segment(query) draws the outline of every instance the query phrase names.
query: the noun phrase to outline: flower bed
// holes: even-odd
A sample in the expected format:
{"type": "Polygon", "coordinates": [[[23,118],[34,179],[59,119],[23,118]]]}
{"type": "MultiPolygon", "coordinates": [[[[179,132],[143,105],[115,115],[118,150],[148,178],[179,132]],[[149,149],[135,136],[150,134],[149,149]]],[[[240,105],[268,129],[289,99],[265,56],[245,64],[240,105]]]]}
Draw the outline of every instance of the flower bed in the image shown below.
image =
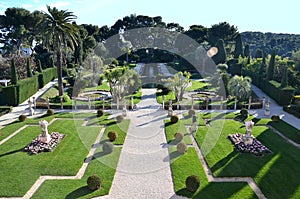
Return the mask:
{"type": "Polygon", "coordinates": [[[45,143],[41,142],[40,137],[42,135],[40,135],[36,138],[29,144],[22,150],[26,152],[27,152],[31,155],[33,154],[37,154],[43,152],[52,152],[54,149],[62,139],[63,139],[64,135],[57,132],[53,132],[50,134],[51,140],[50,139],[49,143],[45,143]]]}
{"type": "Polygon", "coordinates": [[[262,156],[266,153],[271,153],[271,151],[259,141],[255,138],[253,138],[253,143],[248,145],[245,144],[243,140],[243,135],[241,134],[231,134],[229,135],[228,135],[227,139],[229,139],[236,149],[241,153],[249,153],[256,156],[262,156]]]}

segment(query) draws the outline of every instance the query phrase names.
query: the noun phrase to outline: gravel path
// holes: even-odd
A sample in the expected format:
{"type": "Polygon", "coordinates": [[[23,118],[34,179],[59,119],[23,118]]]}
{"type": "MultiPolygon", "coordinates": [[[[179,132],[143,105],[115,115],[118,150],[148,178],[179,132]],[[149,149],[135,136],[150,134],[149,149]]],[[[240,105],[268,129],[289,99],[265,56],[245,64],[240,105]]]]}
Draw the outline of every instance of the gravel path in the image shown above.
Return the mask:
{"type": "Polygon", "coordinates": [[[166,142],[164,131],[164,124],[163,122],[166,117],[166,112],[161,110],[159,104],[157,104],[155,96],[156,89],[142,89],[143,96],[141,101],[138,105],[138,111],[128,113],[131,120],[127,136],[125,140],[112,186],[109,195],[101,197],[99,198],[104,198],[121,199],[128,198],[132,199],[137,198],[139,199],[146,198],[164,199],[169,198],[184,198],[175,195],[173,185],[171,174],[168,149],[163,147],[166,142]]]}

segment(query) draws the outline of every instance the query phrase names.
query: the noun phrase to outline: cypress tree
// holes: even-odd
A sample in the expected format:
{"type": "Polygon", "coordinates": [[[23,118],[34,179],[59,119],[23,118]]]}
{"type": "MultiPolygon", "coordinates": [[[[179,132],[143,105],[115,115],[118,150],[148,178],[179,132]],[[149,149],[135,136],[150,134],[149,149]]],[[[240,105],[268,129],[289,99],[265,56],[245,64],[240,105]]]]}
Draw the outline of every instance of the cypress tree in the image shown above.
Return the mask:
{"type": "Polygon", "coordinates": [[[33,76],[30,63],[30,59],[28,57],[27,59],[27,68],[26,66],[27,72],[27,77],[32,77],[33,76]]]}
{"type": "Polygon", "coordinates": [[[51,67],[54,68],[55,66],[53,57],[51,57],[51,67]]]}
{"type": "Polygon", "coordinates": [[[259,75],[261,75],[261,76],[265,73],[266,69],[266,62],[265,53],[263,53],[263,56],[261,65],[259,71],[259,75]]]}
{"type": "Polygon", "coordinates": [[[38,61],[38,69],[37,67],[38,72],[42,73],[42,67],[40,59],[38,61]]]}
{"type": "Polygon", "coordinates": [[[275,50],[272,50],[272,52],[269,65],[267,75],[267,79],[269,80],[273,80],[274,76],[275,60],[275,50]]]}
{"type": "Polygon", "coordinates": [[[281,81],[281,87],[283,88],[288,86],[288,72],[287,67],[286,67],[283,72],[282,78],[281,81]]]}
{"type": "Polygon", "coordinates": [[[220,63],[225,63],[226,59],[226,52],[224,46],[224,41],[221,39],[219,39],[216,44],[217,50],[218,48],[218,52],[214,57],[213,55],[213,59],[216,65],[218,65],[220,63]]]}
{"type": "Polygon", "coordinates": [[[239,33],[236,37],[236,40],[234,54],[234,58],[239,58],[239,56],[243,56],[241,57],[245,56],[243,54],[243,48],[242,39],[240,34],[239,33]]]}
{"type": "Polygon", "coordinates": [[[17,84],[18,80],[17,71],[16,73],[16,68],[15,63],[13,58],[11,61],[11,83],[15,85],[17,84]]]}
{"type": "Polygon", "coordinates": [[[263,56],[263,51],[261,49],[257,49],[256,51],[255,58],[262,58],[263,56]]]}
{"type": "Polygon", "coordinates": [[[244,50],[244,56],[246,57],[250,57],[250,48],[249,44],[246,44],[244,50]]]}

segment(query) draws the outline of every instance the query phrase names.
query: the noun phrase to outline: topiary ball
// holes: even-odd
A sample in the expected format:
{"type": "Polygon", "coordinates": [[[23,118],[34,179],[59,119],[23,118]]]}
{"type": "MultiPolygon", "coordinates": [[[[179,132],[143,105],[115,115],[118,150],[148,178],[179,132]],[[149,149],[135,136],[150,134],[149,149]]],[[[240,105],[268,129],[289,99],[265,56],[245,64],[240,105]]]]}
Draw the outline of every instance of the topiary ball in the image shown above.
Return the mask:
{"type": "Polygon", "coordinates": [[[177,115],[173,115],[172,117],[171,115],[171,123],[177,123],[179,121],[179,117],[177,115]]]}
{"type": "Polygon", "coordinates": [[[100,109],[98,110],[97,111],[97,117],[100,117],[104,115],[104,111],[100,109]]]}
{"type": "Polygon", "coordinates": [[[280,118],[278,115],[274,114],[273,116],[272,114],[271,120],[274,122],[279,122],[280,118]]]}
{"type": "Polygon", "coordinates": [[[175,141],[179,142],[183,140],[184,134],[181,132],[177,132],[174,137],[175,137],[175,141]]]}
{"type": "Polygon", "coordinates": [[[22,115],[19,116],[19,121],[22,122],[26,120],[27,116],[22,114],[22,115]]]}
{"type": "Polygon", "coordinates": [[[121,123],[124,119],[125,118],[121,115],[119,115],[116,117],[117,123],[121,123]]]}
{"type": "Polygon", "coordinates": [[[111,142],[115,141],[118,137],[118,133],[115,131],[109,131],[108,136],[108,137],[111,142]]]}
{"type": "Polygon", "coordinates": [[[47,111],[47,115],[50,116],[54,114],[54,110],[52,109],[48,109],[47,111]]]}
{"type": "Polygon", "coordinates": [[[196,114],[196,113],[194,109],[190,109],[188,112],[189,117],[191,117],[196,114]]]}
{"type": "Polygon", "coordinates": [[[104,153],[108,154],[113,152],[114,148],[114,145],[110,142],[105,142],[102,147],[104,153]]]}
{"type": "Polygon", "coordinates": [[[96,190],[100,189],[101,187],[101,179],[98,175],[94,174],[94,175],[88,177],[87,181],[87,185],[89,189],[93,191],[96,190]]]}
{"type": "Polygon", "coordinates": [[[187,177],[185,182],[186,186],[186,189],[190,192],[195,193],[200,186],[200,181],[199,177],[195,175],[192,175],[187,177]]]}
{"type": "Polygon", "coordinates": [[[249,116],[248,115],[248,110],[244,108],[240,110],[240,114],[245,117],[249,116]]]}
{"type": "Polygon", "coordinates": [[[181,142],[177,144],[177,152],[182,153],[180,154],[184,154],[187,150],[187,147],[185,143],[181,142]]]}

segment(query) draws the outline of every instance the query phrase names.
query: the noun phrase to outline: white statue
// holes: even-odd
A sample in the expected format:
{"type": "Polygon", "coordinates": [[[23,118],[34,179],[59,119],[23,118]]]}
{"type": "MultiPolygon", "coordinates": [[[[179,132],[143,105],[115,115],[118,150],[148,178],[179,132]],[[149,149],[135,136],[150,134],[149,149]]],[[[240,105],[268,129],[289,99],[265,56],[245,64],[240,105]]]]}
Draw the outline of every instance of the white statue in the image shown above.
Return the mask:
{"type": "Polygon", "coordinates": [[[252,128],[254,124],[255,123],[251,120],[250,120],[245,123],[246,129],[246,133],[247,134],[243,135],[243,140],[246,145],[252,144],[253,142],[252,132],[252,128]]]}
{"type": "Polygon", "coordinates": [[[40,140],[45,143],[49,143],[49,142],[51,139],[50,135],[48,133],[48,128],[47,130],[48,124],[49,123],[45,120],[41,120],[39,123],[42,130],[42,135],[40,136],[40,140]]]}

